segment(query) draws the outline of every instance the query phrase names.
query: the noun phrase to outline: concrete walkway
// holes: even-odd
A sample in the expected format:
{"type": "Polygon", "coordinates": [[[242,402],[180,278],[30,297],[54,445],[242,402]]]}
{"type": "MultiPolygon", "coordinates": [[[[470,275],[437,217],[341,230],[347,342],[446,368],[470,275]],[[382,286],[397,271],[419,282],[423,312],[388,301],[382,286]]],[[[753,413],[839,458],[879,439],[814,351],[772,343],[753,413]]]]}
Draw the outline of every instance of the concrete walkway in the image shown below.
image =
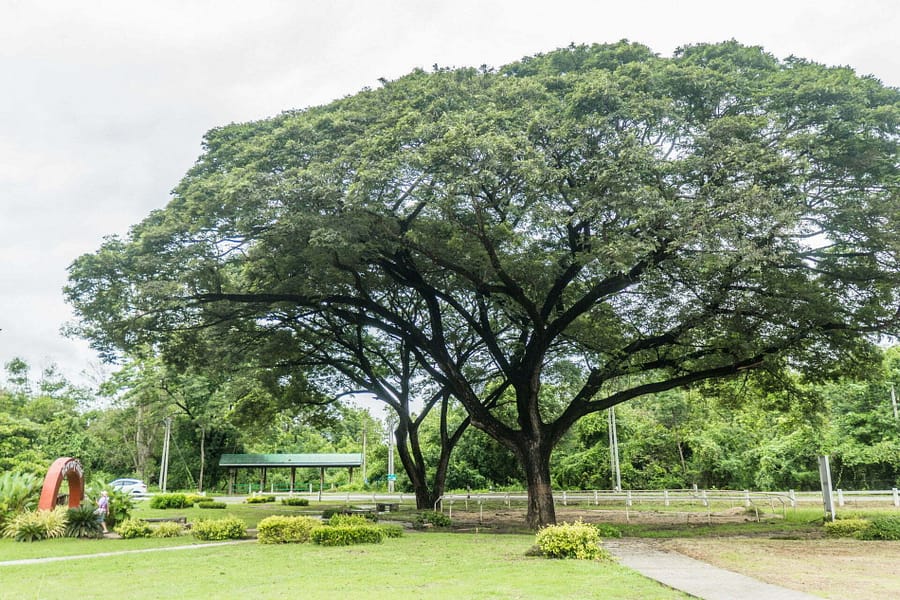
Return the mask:
{"type": "Polygon", "coordinates": [[[618,557],[621,564],[665,585],[704,600],[821,600],[820,597],[770,584],[696,560],[676,552],[669,552],[658,549],[643,541],[632,539],[604,539],[604,547],[618,557]]]}

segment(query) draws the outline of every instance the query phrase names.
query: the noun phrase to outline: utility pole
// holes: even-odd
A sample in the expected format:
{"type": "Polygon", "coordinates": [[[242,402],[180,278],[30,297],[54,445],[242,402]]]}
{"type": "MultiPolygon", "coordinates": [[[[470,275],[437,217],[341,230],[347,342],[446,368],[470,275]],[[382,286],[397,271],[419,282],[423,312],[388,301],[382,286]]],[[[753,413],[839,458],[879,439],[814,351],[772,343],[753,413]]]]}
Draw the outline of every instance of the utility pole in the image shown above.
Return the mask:
{"type": "Polygon", "coordinates": [[[364,422],[363,426],[362,439],[362,473],[363,485],[368,484],[367,471],[366,457],[367,437],[367,423],[364,422]]]}
{"type": "Polygon", "coordinates": [[[893,415],[894,413],[895,420],[899,418],[898,415],[898,407],[896,395],[895,390],[895,384],[889,381],[891,389],[891,398],[893,410],[893,415]]]}
{"type": "Polygon", "coordinates": [[[610,463],[614,489],[616,491],[621,491],[621,476],[619,458],[616,421],[614,407],[610,407],[608,411],[610,450],[610,463]]]}
{"type": "Polygon", "coordinates": [[[388,472],[387,476],[388,482],[388,493],[394,493],[395,483],[396,476],[394,472],[394,424],[392,415],[389,415],[387,420],[388,434],[388,472]]]}
{"type": "Polygon", "coordinates": [[[162,458],[162,462],[160,474],[160,487],[162,492],[165,493],[167,488],[167,478],[169,458],[169,451],[172,417],[166,417],[164,421],[165,425],[165,431],[162,458]]]}

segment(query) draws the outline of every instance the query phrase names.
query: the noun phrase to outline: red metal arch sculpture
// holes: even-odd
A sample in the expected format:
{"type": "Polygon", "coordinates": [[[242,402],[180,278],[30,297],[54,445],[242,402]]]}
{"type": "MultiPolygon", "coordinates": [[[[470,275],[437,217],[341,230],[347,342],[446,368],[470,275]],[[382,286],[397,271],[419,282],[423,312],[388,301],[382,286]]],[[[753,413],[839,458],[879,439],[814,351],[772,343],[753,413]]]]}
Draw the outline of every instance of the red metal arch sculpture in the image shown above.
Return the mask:
{"type": "Polygon", "coordinates": [[[84,493],[83,467],[78,459],[67,457],[60,457],[52,464],[45,478],[38,506],[38,510],[53,510],[57,504],[57,497],[63,478],[67,480],[69,485],[68,504],[69,508],[76,508],[80,506],[84,493]]]}

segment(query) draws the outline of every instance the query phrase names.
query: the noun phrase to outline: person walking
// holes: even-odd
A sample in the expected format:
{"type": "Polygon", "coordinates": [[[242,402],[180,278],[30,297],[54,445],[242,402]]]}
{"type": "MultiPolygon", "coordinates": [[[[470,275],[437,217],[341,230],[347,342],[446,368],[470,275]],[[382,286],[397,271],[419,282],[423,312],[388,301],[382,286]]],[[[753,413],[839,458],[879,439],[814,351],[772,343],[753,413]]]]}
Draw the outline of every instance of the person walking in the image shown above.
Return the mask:
{"type": "Polygon", "coordinates": [[[109,533],[107,526],[106,521],[109,510],[109,498],[107,490],[103,490],[100,495],[97,501],[97,508],[95,512],[98,522],[101,524],[104,534],[109,533]]]}

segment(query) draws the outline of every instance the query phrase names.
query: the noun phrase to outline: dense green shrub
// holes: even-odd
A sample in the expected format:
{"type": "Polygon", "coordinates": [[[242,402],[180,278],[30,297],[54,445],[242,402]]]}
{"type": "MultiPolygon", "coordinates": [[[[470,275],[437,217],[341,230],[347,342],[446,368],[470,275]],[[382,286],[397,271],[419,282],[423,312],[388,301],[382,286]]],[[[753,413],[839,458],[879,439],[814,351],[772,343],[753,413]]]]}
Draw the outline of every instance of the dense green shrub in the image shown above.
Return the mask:
{"type": "Polygon", "coordinates": [[[226,509],[227,504],[224,502],[207,501],[209,502],[203,502],[196,504],[197,508],[202,509],[226,509]]]}
{"type": "Polygon", "coordinates": [[[246,536],[246,524],[241,519],[231,516],[223,519],[213,520],[200,520],[194,523],[192,527],[192,533],[198,540],[216,540],[239,539],[246,536]]]}
{"type": "Polygon", "coordinates": [[[368,543],[382,543],[386,536],[382,528],[375,525],[349,526],[344,525],[336,526],[330,525],[316,528],[312,531],[311,538],[314,543],[325,546],[341,546],[368,543]]]}
{"type": "Polygon", "coordinates": [[[834,521],[825,521],[824,526],[825,531],[829,536],[840,537],[855,537],[859,535],[870,526],[870,520],[859,518],[850,518],[848,519],[841,519],[834,521]]]}
{"type": "Polygon", "coordinates": [[[152,497],[150,503],[150,508],[157,509],[179,509],[189,506],[186,495],[179,493],[174,493],[170,494],[158,494],[152,497]]]}
{"type": "Polygon", "coordinates": [[[383,532],[386,538],[397,538],[402,537],[404,533],[404,529],[401,525],[391,524],[383,524],[378,526],[383,532]]]}
{"type": "Polygon", "coordinates": [[[332,515],[328,521],[328,524],[332,526],[363,526],[370,525],[370,521],[365,516],[357,514],[349,514],[337,513],[332,515]]]}
{"type": "Polygon", "coordinates": [[[98,521],[92,505],[85,504],[76,508],[72,508],[67,511],[67,523],[65,533],[66,537],[81,538],[98,538],[103,536],[103,530],[101,525],[98,521]]]}
{"type": "Polygon", "coordinates": [[[189,506],[200,503],[209,501],[213,501],[215,500],[211,497],[199,494],[187,494],[186,497],[186,505],[189,506]]]}
{"type": "Polygon", "coordinates": [[[604,523],[597,523],[593,525],[597,530],[601,538],[622,538],[622,531],[617,527],[613,525],[604,523]]]}
{"type": "Polygon", "coordinates": [[[415,519],[413,523],[413,527],[418,528],[423,528],[429,525],[437,527],[449,527],[452,523],[451,518],[441,512],[435,511],[421,511],[416,514],[415,519]]]}
{"type": "Polygon", "coordinates": [[[308,506],[309,502],[307,498],[291,497],[281,498],[281,502],[283,505],[294,506],[308,506]]]}
{"type": "Polygon", "coordinates": [[[179,523],[175,522],[162,522],[157,525],[152,527],[150,537],[157,538],[166,538],[179,537],[185,533],[183,526],[179,523]]]}
{"type": "Polygon", "coordinates": [[[127,539],[148,537],[152,534],[152,529],[149,523],[140,519],[130,518],[119,523],[115,528],[115,532],[119,534],[123,538],[127,539]]]}
{"type": "Polygon", "coordinates": [[[579,521],[571,524],[567,523],[545,527],[538,532],[536,538],[536,544],[543,555],[552,558],[601,559],[610,559],[610,554],[600,546],[600,536],[596,527],[579,521]]]}
{"type": "Polygon", "coordinates": [[[276,497],[272,495],[258,495],[256,496],[251,496],[246,498],[245,502],[249,504],[268,503],[276,501],[276,497]]]}
{"type": "Polygon", "coordinates": [[[312,531],[316,528],[323,526],[321,522],[311,517],[301,516],[269,516],[258,523],[258,542],[266,544],[289,543],[305,543],[310,541],[312,531]]]}
{"type": "Polygon", "coordinates": [[[63,506],[50,511],[39,510],[35,511],[27,511],[14,515],[4,526],[4,537],[12,538],[21,542],[31,542],[45,539],[61,537],[65,534],[67,522],[67,511],[63,506]]]}
{"type": "Polygon", "coordinates": [[[885,515],[872,518],[868,527],[861,531],[858,535],[859,539],[868,540],[900,540],[900,515],[885,515]]]}

